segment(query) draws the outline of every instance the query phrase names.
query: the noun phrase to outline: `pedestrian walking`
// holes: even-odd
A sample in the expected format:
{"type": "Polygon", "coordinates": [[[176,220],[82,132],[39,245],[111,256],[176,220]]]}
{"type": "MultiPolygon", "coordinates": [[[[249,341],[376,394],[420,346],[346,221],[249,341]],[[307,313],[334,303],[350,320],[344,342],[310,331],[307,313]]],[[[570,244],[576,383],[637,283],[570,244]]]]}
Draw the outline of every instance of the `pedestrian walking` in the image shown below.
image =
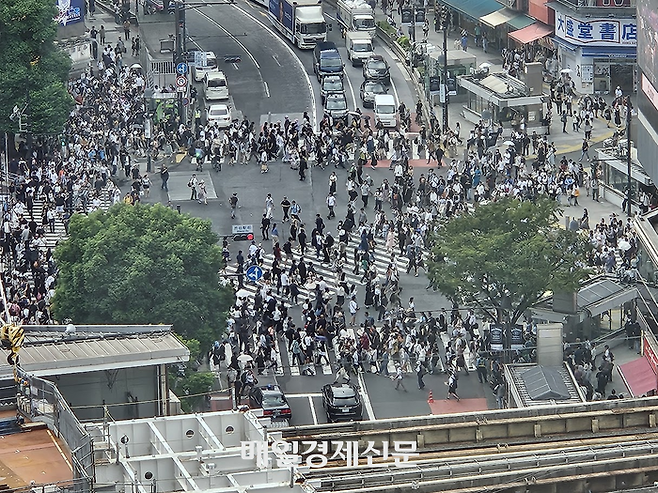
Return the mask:
{"type": "Polygon", "coordinates": [[[168,169],[164,164],[161,168],[160,172],[161,182],[161,189],[167,191],[168,193],[168,185],[169,173],[168,169]]]}
{"type": "Polygon", "coordinates": [[[332,219],[336,217],[334,209],[336,204],[336,199],[333,193],[331,193],[327,196],[326,201],[326,202],[328,209],[328,214],[327,219],[332,219]]]}
{"type": "Polygon", "coordinates": [[[591,161],[589,153],[589,143],[586,137],[583,141],[581,148],[581,154],[580,158],[578,162],[582,162],[583,158],[587,156],[587,162],[591,161]]]}
{"type": "Polygon", "coordinates": [[[231,218],[235,218],[235,213],[239,200],[238,196],[236,192],[235,191],[229,199],[229,203],[231,211],[231,218]]]}
{"type": "Polygon", "coordinates": [[[562,132],[564,133],[568,133],[566,129],[567,121],[567,110],[563,111],[561,116],[562,128],[562,132]]]}
{"type": "Polygon", "coordinates": [[[197,192],[198,182],[197,177],[195,173],[193,173],[189,181],[188,182],[188,187],[189,187],[191,191],[191,195],[190,200],[196,200],[197,198],[197,192]]]}
{"type": "Polygon", "coordinates": [[[200,180],[198,186],[197,199],[198,203],[206,205],[208,204],[207,199],[207,189],[204,180],[200,180]]]}
{"type": "Polygon", "coordinates": [[[478,379],[480,383],[486,383],[488,378],[487,360],[483,355],[479,355],[476,360],[476,368],[478,379]]]}
{"type": "Polygon", "coordinates": [[[457,401],[460,401],[460,398],[457,393],[458,381],[458,376],[456,370],[451,370],[450,375],[446,384],[448,387],[447,395],[446,399],[450,400],[451,396],[457,399],[457,401]]]}
{"type": "Polygon", "coordinates": [[[399,391],[400,387],[406,392],[407,392],[407,390],[403,382],[404,376],[401,365],[397,362],[395,369],[396,367],[396,372],[394,376],[393,375],[393,379],[395,382],[395,389],[399,391]]]}
{"type": "Polygon", "coordinates": [[[130,38],[130,30],[131,24],[129,19],[126,19],[123,23],[124,36],[125,40],[131,39],[130,38]]]}
{"type": "Polygon", "coordinates": [[[417,377],[417,381],[419,390],[423,390],[425,388],[425,384],[423,380],[423,378],[425,374],[425,369],[421,361],[419,359],[416,364],[415,372],[416,372],[417,377]]]}
{"type": "Polygon", "coordinates": [[[333,384],[335,384],[342,380],[342,383],[347,383],[349,384],[351,379],[349,374],[346,369],[343,365],[341,365],[338,370],[334,379],[333,384]]]}

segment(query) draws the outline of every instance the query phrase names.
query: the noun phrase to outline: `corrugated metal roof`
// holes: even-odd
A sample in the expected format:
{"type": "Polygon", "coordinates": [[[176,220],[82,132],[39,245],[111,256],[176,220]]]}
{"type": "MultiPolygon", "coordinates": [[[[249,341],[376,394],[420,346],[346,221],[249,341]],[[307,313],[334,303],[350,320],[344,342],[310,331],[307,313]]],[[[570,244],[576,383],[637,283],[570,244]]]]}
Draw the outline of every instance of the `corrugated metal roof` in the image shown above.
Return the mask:
{"type": "MultiPolygon", "coordinates": [[[[30,341],[20,350],[20,365],[26,372],[39,376],[58,375],[134,367],[176,363],[189,360],[189,351],[172,332],[158,331],[148,333],[141,331],[137,333],[119,333],[106,330],[102,332],[66,334],[62,332],[49,332],[38,337],[36,331],[30,332],[30,341]]],[[[13,375],[13,368],[4,363],[0,368],[0,378],[13,375]]]]}

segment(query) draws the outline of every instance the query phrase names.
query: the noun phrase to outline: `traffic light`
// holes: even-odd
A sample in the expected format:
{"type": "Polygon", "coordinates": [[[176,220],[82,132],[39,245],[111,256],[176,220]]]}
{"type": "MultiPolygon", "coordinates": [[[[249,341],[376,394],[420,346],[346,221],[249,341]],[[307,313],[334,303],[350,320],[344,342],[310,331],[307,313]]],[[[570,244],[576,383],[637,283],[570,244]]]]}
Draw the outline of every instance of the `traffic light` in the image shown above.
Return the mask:
{"type": "Polygon", "coordinates": [[[253,233],[241,233],[233,235],[233,241],[251,241],[255,238],[254,237],[253,233]]]}

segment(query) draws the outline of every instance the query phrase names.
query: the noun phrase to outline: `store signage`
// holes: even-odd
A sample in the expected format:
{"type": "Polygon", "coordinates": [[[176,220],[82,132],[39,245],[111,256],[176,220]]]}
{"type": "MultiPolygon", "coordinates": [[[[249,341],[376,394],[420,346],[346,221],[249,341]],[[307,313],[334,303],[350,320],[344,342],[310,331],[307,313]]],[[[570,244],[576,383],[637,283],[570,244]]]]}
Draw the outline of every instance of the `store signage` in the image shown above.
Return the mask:
{"type": "Polygon", "coordinates": [[[598,19],[586,18],[580,19],[555,11],[555,36],[577,45],[600,46],[637,46],[637,21],[633,19],[618,19],[612,18],[598,19]]]}
{"type": "Polygon", "coordinates": [[[57,0],[56,4],[57,6],[57,15],[55,16],[55,20],[60,26],[65,26],[81,22],[84,20],[84,8],[85,4],[84,0],[57,0]]]}

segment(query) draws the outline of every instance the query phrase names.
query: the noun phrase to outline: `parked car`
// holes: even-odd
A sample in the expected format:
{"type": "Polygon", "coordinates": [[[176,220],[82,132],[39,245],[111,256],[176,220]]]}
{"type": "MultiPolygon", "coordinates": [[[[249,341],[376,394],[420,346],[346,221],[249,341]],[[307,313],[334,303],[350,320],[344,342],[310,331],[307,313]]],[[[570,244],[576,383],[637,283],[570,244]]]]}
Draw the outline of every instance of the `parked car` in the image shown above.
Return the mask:
{"type": "Polygon", "coordinates": [[[207,124],[212,125],[216,123],[218,127],[222,128],[226,128],[231,125],[232,119],[230,108],[225,104],[214,104],[209,106],[207,110],[206,117],[207,124]]]}
{"type": "Polygon", "coordinates": [[[363,65],[363,76],[365,80],[371,80],[380,81],[387,85],[390,85],[390,69],[386,60],[380,55],[372,55],[363,65]]]}
{"type": "Polygon", "coordinates": [[[356,387],[350,384],[344,383],[325,384],[322,389],[322,402],[329,422],[345,420],[361,420],[363,416],[362,405],[358,391],[356,387]]]}
{"type": "Polygon", "coordinates": [[[278,385],[270,385],[256,386],[250,391],[249,398],[249,408],[263,408],[263,415],[275,419],[283,419],[290,420],[292,415],[290,406],[284,394],[278,385]]]}
{"type": "Polygon", "coordinates": [[[375,95],[387,94],[387,89],[382,82],[378,81],[365,80],[361,85],[360,90],[360,98],[362,102],[364,107],[374,107],[375,95]]]}

